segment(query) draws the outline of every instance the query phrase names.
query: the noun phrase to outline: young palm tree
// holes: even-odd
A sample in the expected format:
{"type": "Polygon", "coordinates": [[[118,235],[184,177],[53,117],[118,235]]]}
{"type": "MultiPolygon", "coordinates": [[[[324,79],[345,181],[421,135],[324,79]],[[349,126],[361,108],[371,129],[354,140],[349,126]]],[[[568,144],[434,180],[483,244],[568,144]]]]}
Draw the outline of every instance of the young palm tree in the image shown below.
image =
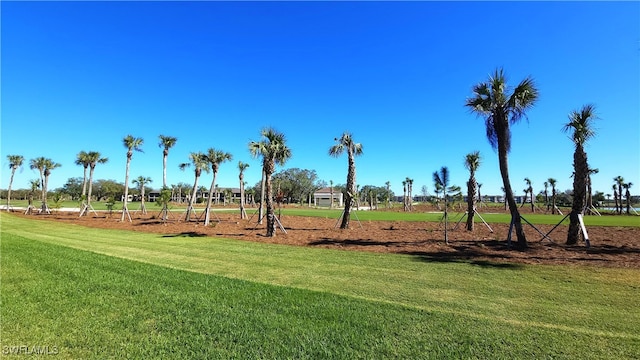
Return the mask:
{"type": "Polygon", "coordinates": [[[140,210],[143,214],[147,214],[147,209],[144,205],[145,190],[144,187],[148,184],[154,181],[149,177],[139,176],[138,177],[132,180],[131,181],[132,184],[138,186],[138,190],[140,193],[140,210]]]}
{"type": "Polygon", "coordinates": [[[266,236],[271,237],[275,236],[275,218],[273,202],[273,196],[272,181],[271,177],[275,170],[275,165],[284,165],[291,156],[291,150],[286,144],[286,140],[285,135],[271,128],[266,128],[261,131],[262,140],[250,142],[248,146],[251,154],[254,158],[262,157],[264,181],[264,186],[266,193],[266,200],[267,231],[266,236]]]}
{"type": "Polygon", "coordinates": [[[329,156],[338,157],[344,152],[346,152],[348,157],[348,172],[345,192],[344,211],[340,228],[345,229],[349,229],[350,215],[351,209],[354,196],[357,196],[356,181],[356,174],[355,157],[361,155],[363,152],[363,147],[361,143],[355,143],[351,134],[345,131],[340,138],[333,139],[338,143],[329,148],[329,156]]]}
{"type": "MultiPolygon", "coordinates": [[[[390,181],[386,181],[388,182],[385,182],[386,188],[386,206],[387,208],[391,208],[391,202],[390,193],[391,195],[390,186],[390,181]]],[[[332,197],[333,199],[333,196],[332,197]]]]}
{"type": "Polygon", "coordinates": [[[91,201],[92,191],[92,187],[93,179],[95,168],[97,164],[104,164],[108,162],[108,158],[104,157],[104,159],[99,152],[92,151],[88,153],[88,159],[90,163],[89,165],[90,169],[89,174],[89,181],[87,197],[87,204],[89,205],[91,201]]]}
{"type": "Polygon", "coordinates": [[[11,174],[9,183],[8,188],[7,198],[7,202],[6,211],[10,211],[11,190],[14,177],[16,170],[22,166],[25,158],[21,155],[6,155],[9,162],[9,167],[11,170],[11,174]]]}
{"type": "Polygon", "coordinates": [[[590,212],[593,212],[593,191],[592,186],[591,175],[599,173],[599,169],[595,168],[589,168],[588,171],[588,175],[586,181],[587,185],[586,201],[586,205],[590,212]]]}
{"type": "Polygon", "coordinates": [[[123,144],[126,149],[127,147],[127,157],[125,177],[124,188],[124,193],[122,214],[121,221],[124,221],[125,217],[125,213],[128,217],[131,223],[131,218],[127,207],[128,199],[129,181],[129,177],[130,163],[133,155],[133,151],[137,151],[142,152],[141,147],[143,143],[143,138],[136,138],[131,135],[127,135],[123,140],[123,144]]]}
{"type": "Polygon", "coordinates": [[[549,209],[549,203],[548,192],[549,182],[547,181],[546,180],[543,184],[544,188],[544,192],[543,192],[545,200],[545,204],[547,207],[547,212],[549,209]]]}
{"type": "Polygon", "coordinates": [[[239,174],[240,196],[240,209],[241,219],[246,219],[247,217],[246,211],[245,208],[245,195],[244,176],[244,172],[249,166],[250,165],[239,160],[238,164],[239,174]]]}
{"type": "Polygon", "coordinates": [[[473,231],[474,229],[475,202],[476,198],[476,193],[478,186],[475,176],[475,172],[476,172],[481,162],[481,157],[479,151],[475,151],[466,155],[464,163],[465,168],[469,170],[469,179],[467,183],[467,229],[469,231],[473,231]]]}
{"type": "Polygon", "coordinates": [[[188,206],[186,212],[185,221],[190,221],[191,214],[194,210],[193,206],[196,201],[197,196],[198,182],[201,175],[202,171],[209,172],[209,163],[207,158],[205,154],[201,152],[193,152],[189,154],[190,163],[181,163],[179,166],[180,169],[184,171],[188,167],[192,165],[194,166],[194,173],[195,177],[193,187],[188,202],[188,206]]]}
{"type": "Polygon", "coordinates": [[[548,180],[547,180],[552,189],[552,196],[551,200],[552,210],[551,208],[552,214],[554,214],[556,213],[556,197],[557,193],[556,192],[556,188],[557,180],[553,178],[548,178],[548,180]]]}
{"type": "Polygon", "coordinates": [[[213,174],[213,179],[209,191],[209,195],[207,201],[205,212],[205,216],[204,225],[208,226],[210,222],[210,218],[211,206],[212,198],[216,183],[217,175],[219,168],[220,164],[229,161],[231,161],[233,157],[230,153],[219,150],[213,148],[209,148],[206,156],[209,163],[211,167],[213,174]]]}
{"type": "Polygon", "coordinates": [[[84,170],[83,177],[83,183],[81,197],[82,200],[84,204],[84,202],[86,198],[87,182],[87,174],[90,163],[89,159],[88,158],[88,153],[84,151],[80,151],[77,155],[76,157],[75,164],[83,166],[84,170]]]}
{"type": "Polygon", "coordinates": [[[159,135],[160,142],[158,143],[159,147],[163,148],[163,188],[167,188],[166,174],[167,172],[167,160],[170,148],[171,148],[177,143],[177,138],[163,135],[159,135]]]}
{"type": "Polygon", "coordinates": [[[573,184],[573,202],[571,211],[569,228],[566,243],[569,245],[576,244],[581,237],[581,233],[579,219],[579,215],[584,215],[586,186],[586,181],[589,174],[589,167],[587,161],[587,155],[584,148],[588,140],[595,136],[595,131],[592,123],[597,119],[594,106],[589,104],[582,107],[582,109],[572,111],[569,116],[569,122],[563,126],[563,132],[572,131],[571,138],[575,147],[573,158],[574,173],[573,184]]]}
{"type": "Polygon", "coordinates": [[[444,232],[445,236],[445,243],[448,244],[448,231],[447,226],[448,228],[447,192],[449,184],[449,173],[447,167],[442,167],[439,172],[437,171],[433,173],[433,179],[435,184],[441,188],[443,192],[444,202],[444,218],[445,228],[444,232]]]}
{"type": "Polygon", "coordinates": [[[61,166],[61,164],[53,162],[50,158],[38,157],[38,158],[30,160],[30,169],[38,169],[40,176],[41,182],[42,200],[42,204],[41,211],[48,213],[50,212],[47,202],[48,181],[51,171],[61,166]]]}
{"type": "Polygon", "coordinates": [[[617,195],[616,210],[618,214],[622,214],[623,203],[622,199],[623,193],[622,191],[624,183],[624,179],[622,176],[618,176],[613,179],[614,181],[617,185],[617,195]]]}
{"type": "Polygon", "coordinates": [[[526,239],[523,229],[520,214],[516,205],[509,178],[508,163],[508,153],[510,149],[511,139],[510,124],[514,124],[526,117],[526,111],[534,105],[538,98],[538,91],[532,78],[528,77],[523,80],[508,94],[506,79],[503,69],[497,69],[486,82],[479,83],[473,87],[473,97],[466,100],[465,105],[478,115],[485,118],[486,134],[491,146],[498,151],[499,165],[505,191],[506,198],[511,214],[511,222],[515,227],[518,247],[523,249],[527,247],[526,239]]]}
{"type": "Polygon", "coordinates": [[[31,180],[30,181],[30,191],[28,194],[28,206],[25,212],[25,214],[30,214],[35,208],[33,205],[33,200],[35,192],[37,191],[40,186],[41,182],[42,181],[37,179],[33,179],[31,180]]]}
{"type": "Polygon", "coordinates": [[[403,180],[402,182],[403,188],[403,209],[406,213],[407,209],[407,180],[403,180]]]}

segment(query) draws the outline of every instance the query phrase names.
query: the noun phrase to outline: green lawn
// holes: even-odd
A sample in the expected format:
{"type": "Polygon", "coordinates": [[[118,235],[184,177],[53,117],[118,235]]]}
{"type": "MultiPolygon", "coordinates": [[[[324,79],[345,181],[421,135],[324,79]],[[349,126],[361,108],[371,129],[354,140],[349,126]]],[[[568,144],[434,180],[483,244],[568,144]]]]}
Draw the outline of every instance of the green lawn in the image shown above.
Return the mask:
{"type": "Polygon", "coordinates": [[[635,269],[614,269],[583,267],[531,266],[462,262],[435,262],[408,255],[377,254],[283,246],[204,237],[167,236],[134,232],[102,230],[0,214],[1,242],[0,292],[2,324],[0,336],[3,352],[20,345],[56,347],[60,358],[436,358],[636,358],[640,351],[640,271],[635,269]]]}

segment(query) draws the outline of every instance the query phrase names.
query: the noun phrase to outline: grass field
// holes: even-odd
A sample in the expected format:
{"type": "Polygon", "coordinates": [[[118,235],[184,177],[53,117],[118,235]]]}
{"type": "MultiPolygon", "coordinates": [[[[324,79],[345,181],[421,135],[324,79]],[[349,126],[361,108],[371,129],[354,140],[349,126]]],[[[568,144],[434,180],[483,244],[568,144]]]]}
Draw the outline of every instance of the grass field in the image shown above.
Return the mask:
{"type": "Polygon", "coordinates": [[[637,358],[640,350],[640,271],[631,269],[513,265],[482,263],[425,261],[419,257],[303,248],[200,237],[187,237],[85,228],[67,224],[31,220],[0,213],[2,235],[0,292],[2,323],[0,336],[3,355],[22,346],[49,346],[61,358],[487,358],[637,358]]]}

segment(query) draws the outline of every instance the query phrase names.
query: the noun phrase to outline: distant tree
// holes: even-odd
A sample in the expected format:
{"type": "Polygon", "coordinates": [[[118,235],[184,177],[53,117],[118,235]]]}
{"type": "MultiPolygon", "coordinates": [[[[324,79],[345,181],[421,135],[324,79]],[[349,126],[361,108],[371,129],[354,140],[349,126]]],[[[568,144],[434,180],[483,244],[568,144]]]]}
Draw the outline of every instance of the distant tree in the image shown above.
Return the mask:
{"type": "Polygon", "coordinates": [[[511,221],[515,228],[517,239],[517,246],[522,249],[527,247],[526,237],[522,226],[521,217],[516,204],[509,178],[508,165],[508,153],[510,149],[511,139],[510,124],[515,124],[526,116],[526,111],[534,105],[538,98],[538,91],[532,78],[527,77],[516,86],[510,94],[506,92],[508,88],[505,75],[502,69],[497,69],[488,81],[477,84],[473,88],[474,96],[468,99],[465,104],[473,112],[485,118],[486,134],[491,146],[498,151],[499,166],[505,190],[506,202],[508,203],[511,214],[511,221]]]}
{"type": "Polygon", "coordinates": [[[83,199],[82,195],[83,179],[79,177],[69,178],[65,184],[59,189],[59,192],[69,196],[72,200],[83,199]]]}
{"type": "Polygon", "coordinates": [[[266,128],[261,131],[261,141],[251,141],[248,146],[251,154],[254,158],[261,157],[262,161],[264,178],[264,188],[266,192],[266,201],[267,231],[266,236],[271,237],[275,236],[275,216],[273,204],[273,198],[272,175],[274,173],[276,165],[284,165],[291,156],[291,149],[287,146],[285,135],[272,128],[266,128]]]}
{"type": "Polygon", "coordinates": [[[83,214],[88,214],[88,209],[90,206],[92,194],[93,184],[93,179],[95,168],[98,164],[103,164],[108,162],[108,158],[104,157],[104,159],[99,152],[93,151],[89,151],[91,152],[86,153],[85,158],[89,165],[89,171],[88,190],[86,198],[86,207],[81,209],[80,216],[85,215],[83,214]]]}
{"type": "Polygon", "coordinates": [[[244,176],[244,172],[249,166],[250,165],[239,160],[238,165],[239,174],[240,196],[240,211],[241,219],[246,219],[247,217],[246,211],[245,208],[246,201],[245,197],[244,176]]]}
{"type": "Polygon", "coordinates": [[[219,150],[213,148],[209,148],[206,156],[209,163],[211,167],[213,173],[213,177],[211,185],[209,189],[209,193],[205,210],[205,216],[204,225],[207,227],[210,223],[211,204],[213,193],[216,183],[217,176],[219,169],[220,164],[225,163],[223,162],[231,161],[233,157],[230,153],[219,150]]]}
{"type": "Polygon", "coordinates": [[[465,168],[469,170],[469,179],[467,182],[467,224],[467,231],[474,231],[475,199],[476,201],[477,182],[475,176],[475,172],[476,172],[481,162],[481,157],[479,151],[475,151],[466,155],[464,163],[465,168]]]}
{"type": "Polygon", "coordinates": [[[629,215],[630,215],[631,203],[631,197],[630,190],[629,190],[632,186],[633,184],[630,182],[623,184],[624,189],[625,189],[626,209],[626,214],[629,215]]]}
{"type": "Polygon", "coordinates": [[[387,208],[391,208],[391,198],[390,193],[391,195],[390,185],[390,181],[386,181],[385,184],[387,190],[386,194],[387,194],[386,200],[385,198],[386,206],[387,208]]]}
{"type": "Polygon", "coordinates": [[[61,164],[53,162],[50,158],[38,157],[30,160],[30,169],[36,169],[39,171],[41,180],[42,204],[41,211],[46,213],[50,213],[47,201],[47,196],[48,182],[51,171],[61,166],[61,164]]]}
{"type": "Polygon", "coordinates": [[[552,188],[552,198],[551,200],[552,204],[552,208],[551,209],[553,215],[554,213],[555,215],[557,206],[556,205],[556,197],[557,193],[556,192],[556,188],[557,180],[553,178],[548,178],[548,182],[552,188]]]}
{"type": "Polygon", "coordinates": [[[129,216],[129,220],[131,223],[131,218],[128,209],[127,205],[128,201],[128,194],[129,186],[128,188],[129,179],[130,163],[133,155],[133,151],[142,152],[141,146],[143,145],[143,138],[136,138],[131,135],[127,135],[123,140],[123,144],[126,149],[127,147],[127,156],[124,189],[123,205],[121,221],[125,221],[125,215],[129,216]]]}
{"type": "Polygon", "coordinates": [[[163,135],[159,135],[159,147],[163,148],[163,188],[167,188],[167,180],[166,182],[167,174],[167,160],[170,149],[175,145],[177,141],[176,137],[167,136],[163,135]]]}
{"type": "Polygon", "coordinates": [[[526,178],[524,179],[527,186],[525,194],[525,199],[528,193],[530,197],[531,207],[532,212],[536,211],[535,210],[534,203],[534,198],[532,184],[531,180],[528,178],[526,178]]]}
{"type": "Polygon", "coordinates": [[[563,132],[571,132],[571,138],[575,148],[573,159],[574,174],[573,183],[573,200],[572,209],[569,217],[570,221],[566,243],[569,245],[575,244],[581,237],[579,215],[584,215],[586,192],[586,184],[589,173],[589,169],[586,152],[584,151],[584,147],[588,140],[595,136],[595,130],[592,123],[597,119],[594,106],[589,104],[584,106],[579,110],[572,111],[569,117],[569,122],[563,126],[563,132]]]}
{"type": "Polygon", "coordinates": [[[445,166],[440,169],[440,171],[433,172],[433,177],[434,183],[438,185],[443,190],[444,206],[444,218],[445,228],[444,232],[445,236],[445,241],[448,245],[448,231],[447,198],[447,192],[449,185],[449,173],[448,168],[445,166]]]}
{"type": "Polygon", "coordinates": [[[340,228],[345,229],[349,228],[350,215],[352,204],[354,197],[357,193],[356,184],[356,174],[355,157],[361,155],[363,152],[363,147],[361,143],[356,143],[353,139],[352,135],[348,132],[344,132],[340,138],[333,139],[338,142],[329,149],[329,156],[338,157],[344,152],[346,152],[348,157],[348,169],[346,186],[344,212],[340,228]]]}
{"type": "Polygon", "coordinates": [[[150,177],[139,176],[135,179],[131,181],[135,185],[137,185],[139,190],[141,199],[141,203],[140,207],[142,214],[147,214],[146,208],[145,205],[145,186],[153,181],[150,177]]]}
{"type": "Polygon", "coordinates": [[[16,170],[22,166],[25,158],[21,155],[6,155],[9,162],[9,167],[11,170],[10,180],[9,182],[7,196],[7,205],[6,210],[10,212],[10,205],[12,186],[16,170]]]}
{"type": "Polygon", "coordinates": [[[186,212],[185,221],[190,221],[191,215],[194,210],[193,206],[196,202],[198,185],[198,181],[201,175],[202,171],[209,172],[209,163],[207,158],[205,154],[201,152],[191,152],[189,156],[191,163],[180,163],[179,168],[184,171],[187,168],[192,165],[194,166],[194,173],[195,177],[193,187],[189,199],[187,208],[186,212]]]}
{"type": "Polygon", "coordinates": [[[549,182],[547,181],[543,182],[544,190],[543,192],[545,205],[547,206],[547,212],[549,209],[549,203],[548,192],[549,182]]]}
{"type": "Polygon", "coordinates": [[[618,214],[622,214],[623,203],[622,199],[623,195],[622,189],[625,182],[624,178],[622,176],[618,176],[614,178],[614,181],[617,185],[617,195],[616,210],[618,214]]]}

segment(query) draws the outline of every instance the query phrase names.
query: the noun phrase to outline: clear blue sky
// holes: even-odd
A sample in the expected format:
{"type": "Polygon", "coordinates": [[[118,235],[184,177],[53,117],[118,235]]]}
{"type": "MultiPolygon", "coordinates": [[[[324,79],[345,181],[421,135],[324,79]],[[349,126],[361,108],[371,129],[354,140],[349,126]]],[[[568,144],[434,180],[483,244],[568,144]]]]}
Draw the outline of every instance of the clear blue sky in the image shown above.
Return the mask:
{"type": "MultiPolygon", "coordinates": [[[[525,121],[512,127],[512,147],[509,159],[512,184],[518,193],[525,188],[524,177],[530,177],[537,194],[548,177],[557,178],[559,190],[571,189],[573,144],[561,130],[572,110],[594,102],[601,118],[597,123],[597,135],[586,148],[591,166],[601,170],[593,179],[595,189],[611,193],[612,178],[619,175],[637,185],[631,191],[637,195],[640,183],[640,2],[187,2],[2,2],[2,124],[2,189],[9,185],[7,154],[22,154],[28,163],[16,176],[13,188],[22,188],[39,175],[28,168],[29,159],[44,155],[63,165],[50,175],[50,190],[63,185],[69,177],[82,177],[82,167],[73,164],[78,151],[100,151],[110,162],[96,168],[95,178],[124,181],[126,152],[121,139],[128,134],[144,138],[143,153],[135,153],[131,165],[131,177],[150,176],[156,189],[162,185],[162,152],[158,145],[159,133],[179,138],[168,159],[168,183],[193,182],[193,171],[180,172],[178,164],[187,161],[188,153],[212,147],[232,153],[234,160],[221,166],[218,178],[220,187],[238,187],[237,161],[250,162],[245,179],[252,185],[260,180],[260,163],[250,157],[247,146],[268,125],[286,134],[293,156],[284,168],[314,169],[325,182],[346,183],[347,159],[327,156],[334,138],[349,130],[364,147],[364,154],[356,160],[358,184],[383,186],[389,180],[396,194],[402,194],[402,179],[413,177],[415,195],[424,185],[433,190],[432,172],[448,165],[452,183],[463,187],[469,175],[463,164],[464,155],[478,149],[484,159],[477,175],[485,194],[502,194],[497,155],[486,139],[483,121],[463,107],[473,85],[486,79],[496,67],[504,67],[512,85],[531,74],[540,89],[540,99],[525,121]]],[[[200,183],[208,187],[212,175],[204,175],[200,183]]]]}

